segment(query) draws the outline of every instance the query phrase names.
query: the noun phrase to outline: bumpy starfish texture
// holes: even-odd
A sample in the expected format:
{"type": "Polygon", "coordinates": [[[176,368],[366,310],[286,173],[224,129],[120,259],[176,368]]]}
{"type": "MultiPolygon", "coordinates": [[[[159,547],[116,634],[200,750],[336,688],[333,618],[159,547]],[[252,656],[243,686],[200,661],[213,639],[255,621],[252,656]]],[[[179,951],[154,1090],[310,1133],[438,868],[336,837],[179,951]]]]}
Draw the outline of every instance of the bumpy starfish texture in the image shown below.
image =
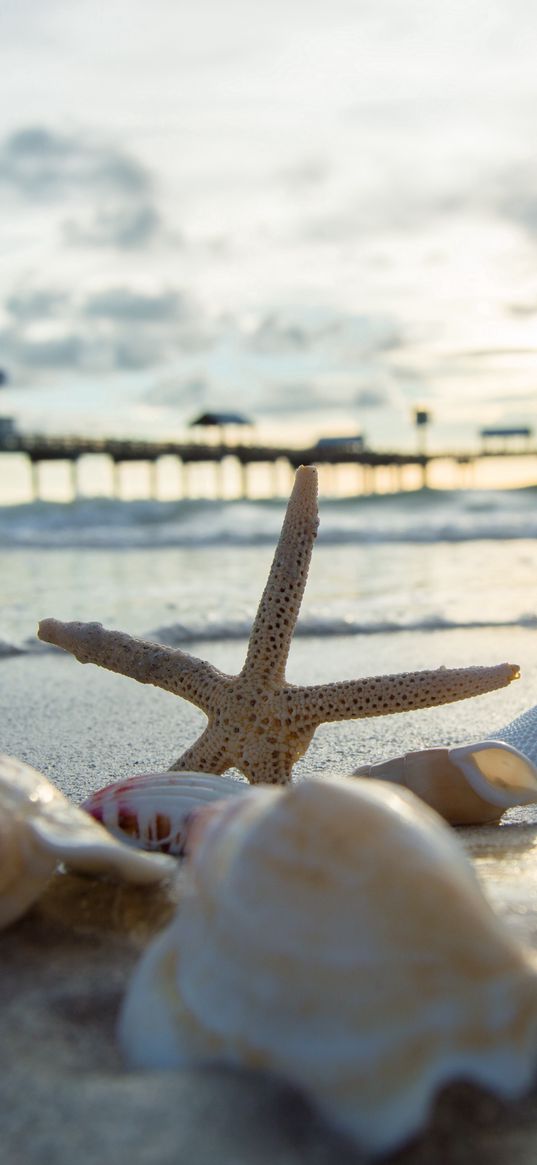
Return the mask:
{"type": "Polygon", "coordinates": [[[318,522],[316,469],[302,466],[297,473],[271,570],[251,632],[245,664],[238,676],[230,676],[180,650],[133,638],[124,633],[106,630],[99,624],[64,623],[48,618],[39,624],[39,637],[72,653],[82,663],[90,662],[180,695],[206,712],[208,725],[198,740],[172,764],[171,770],[190,770],[219,774],[235,766],[253,783],[285,783],[290,780],[293,765],[306,751],[317,727],[324,722],[378,716],[452,702],[503,687],[519,675],[519,668],[512,664],[415,672],[310,686],[297,686],[286,683],[285,668],[307,578],[318,522]]]}

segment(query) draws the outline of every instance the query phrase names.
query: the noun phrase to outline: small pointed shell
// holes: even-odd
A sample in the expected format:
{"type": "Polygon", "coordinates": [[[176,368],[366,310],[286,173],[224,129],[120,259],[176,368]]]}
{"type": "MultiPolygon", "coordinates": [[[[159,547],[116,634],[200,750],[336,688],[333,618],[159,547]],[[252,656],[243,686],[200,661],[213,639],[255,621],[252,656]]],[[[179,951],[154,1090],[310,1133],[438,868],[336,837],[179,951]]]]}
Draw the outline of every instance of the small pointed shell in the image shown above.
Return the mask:
{"type": "Polygon", "coordinates": [[[131,1066],[163,1068],[214,1060],[277,1071],[307,1092],[334,1124],[374,1151],[392,1150],[422,1127],[440,1085],[453,1079],[471,1079],[508,1097],[529,1088],[537,1057],[537,977],[529,955],[519,948],[487,904],[457,839],[441,820],[408,791],[373,780],[310,780],[284,789],[251,789],[242,799],[209,808],[195,819],[186,866],[187,892],[173,924],[149,947],[135,973],[121,1015],[118,1036],[131,1066]]]}
{"type": "Polygon", "coordinates": [[[58,864],[63,862],[73,869],[83,873],[104,872],[134,882],[145,883],[156,882],[174,872],[174,862],[162,855],[148,855],[129,848],[114,839],[87,814],[75,806],[39,772],[15,758],[0,755],[0,928],[17,919],[40,895],[48,879],[58,864]]]}
{"type": "Polygon", "coordinates": [[[168,772],[138,775],[108,786],[91,795],[83,804],[83,808],[104,825],[111,834],[145,850],[165,852],[177,856],[183,856],[187,824],[193,812],[203,806],[224,798],[232,798],[242,794],[250,788],[246,782],[224,776],[193,772],[168,772]]]}

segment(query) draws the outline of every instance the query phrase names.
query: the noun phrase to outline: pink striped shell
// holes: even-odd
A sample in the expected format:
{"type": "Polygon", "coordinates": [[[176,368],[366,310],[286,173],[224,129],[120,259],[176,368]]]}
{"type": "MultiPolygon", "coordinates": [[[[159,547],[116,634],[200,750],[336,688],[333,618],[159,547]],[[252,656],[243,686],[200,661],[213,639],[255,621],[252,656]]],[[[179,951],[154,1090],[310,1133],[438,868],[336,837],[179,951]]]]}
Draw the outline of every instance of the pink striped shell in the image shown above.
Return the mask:
{"type": "Polygon", "coordinates": [[[189,821],[199,808],[213,802],[243,794],[250,787],[246,782],[229,777],[195,772],[166,772],[136,775],[103,788],[93,794],[81,806],[103,825],[112,835],[141,849],[166,853],[179,857],[183,856],[189,821]]]}

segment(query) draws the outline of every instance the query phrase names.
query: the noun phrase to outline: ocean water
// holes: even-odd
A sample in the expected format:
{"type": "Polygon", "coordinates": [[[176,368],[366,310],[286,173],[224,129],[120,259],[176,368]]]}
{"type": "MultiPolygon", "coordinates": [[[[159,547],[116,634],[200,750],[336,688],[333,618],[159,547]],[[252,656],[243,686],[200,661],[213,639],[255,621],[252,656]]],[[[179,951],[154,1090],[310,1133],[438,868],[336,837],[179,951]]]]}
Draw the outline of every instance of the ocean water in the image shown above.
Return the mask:
{"type": "MultiPolygon", "coordinates": [[[[0,654],[6,658],[17,653],[49,650],[34,638],[37,620],[50,615],[63,619],[97,619],[106,625],[172,644],[238,640],[247,636],[271,562],[285,509],[285,501],[121,501],[97,497],[62,503],[42,502],[0,507],[0,654]]],[[[343,636],[485,628],[537,628],[537,487],[509,490],[422,490],[397,494],[320,500],[320,529],[296,635],[325,642],[343,636]]]]}

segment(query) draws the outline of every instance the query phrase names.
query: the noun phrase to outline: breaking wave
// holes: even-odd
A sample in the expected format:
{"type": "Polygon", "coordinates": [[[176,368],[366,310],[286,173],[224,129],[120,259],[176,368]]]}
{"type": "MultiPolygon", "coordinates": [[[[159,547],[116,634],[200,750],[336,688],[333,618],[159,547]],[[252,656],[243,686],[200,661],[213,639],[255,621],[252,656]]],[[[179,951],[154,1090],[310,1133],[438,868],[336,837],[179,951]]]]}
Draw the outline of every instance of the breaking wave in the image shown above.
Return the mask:
{"type": "MultiPolygon", "coordinates": [[[[68,503],[42,502],[0,507],[0,542],[3,547],[69,548],[73,547],[115,550],[172,546],[183,547],[253,546],[274,544],[278,537],[285,507],[284,500],[192,500],[165,502],[140,500],[126,501],[104,498],[83,498],[68,503]]],[[[336,545],[379,543],[422,543],[537,538],[537,487],[498,491],[437,491],[427,489],[396,494],[321,500],[319,542],[336,545]]]]}

